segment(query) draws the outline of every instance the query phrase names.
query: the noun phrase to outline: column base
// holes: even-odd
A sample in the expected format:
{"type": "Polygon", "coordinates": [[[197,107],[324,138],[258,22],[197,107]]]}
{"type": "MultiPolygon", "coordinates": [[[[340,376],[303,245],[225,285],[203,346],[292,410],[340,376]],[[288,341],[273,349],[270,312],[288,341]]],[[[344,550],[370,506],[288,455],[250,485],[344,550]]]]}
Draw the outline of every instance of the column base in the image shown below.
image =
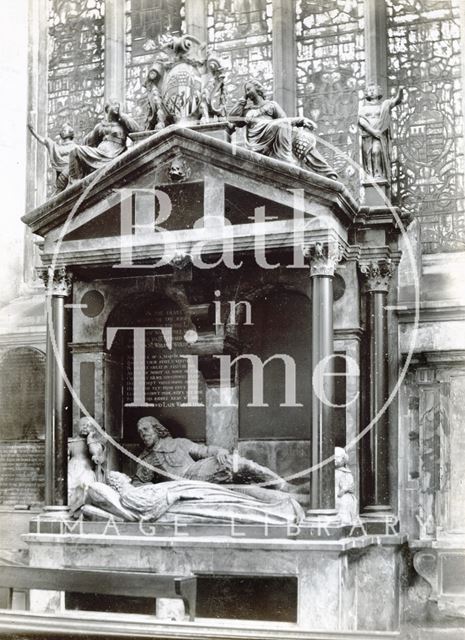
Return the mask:
{"type": "Polygon", "coordinates": [[[341,526],[341,520],[336,510],[334,509],[309,509],[306,513],[305,521],[306,525],[307,523],[311,526],[316,526],[320,525],[323,527],[337,527],[341,526]]]}
{"type": "Polygon", "coordinates": [[[60,506],[44,506],[42,511],[40,514],[41,519],[56,520],[69,520],[71,516],[70,515],[70,511],[68,505],[62,505],[60,506]]]}
{"type": "Polygon", "coordinates": [[[392,511],[391,506],[379,505],[371,505],[364,508],[360,516],[361,521],[367,533],[387,535],[397,533],[399,521],[397,516],[392,511]]]}
{"type": "Polygon", "coordinates": [[[30,520],[29,525],[29,533],[62,533],[68,528],[76,526],[76,521],[73,521],[68,506],[44,506],[42,511],[30,520]]]}

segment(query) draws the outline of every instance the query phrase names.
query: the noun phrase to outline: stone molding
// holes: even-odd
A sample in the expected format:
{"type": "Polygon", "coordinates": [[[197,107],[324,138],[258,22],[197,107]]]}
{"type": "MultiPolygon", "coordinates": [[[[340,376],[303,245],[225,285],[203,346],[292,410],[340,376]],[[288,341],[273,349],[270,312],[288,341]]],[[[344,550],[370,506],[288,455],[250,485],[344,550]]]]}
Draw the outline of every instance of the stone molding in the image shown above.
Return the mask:
{"type": "Polygon", "coordinates": [[[310,273],[311,277],[322,276],[333,277],[338,263],[342,260],[344,253],[342,245],[336,242],[331,241],[329,242],[316,242],[304,248],[304,255],[307,259],[310,265],[310,273]]]}
{"type": "Polygon", "coordinates": [[[359,263],[359,268],[364,280],[365,292],[376,292],[387,293],[389,289],[390,284],[394,270],[394,264],[389,258],[385,258],[379,260],[359,263]]]}

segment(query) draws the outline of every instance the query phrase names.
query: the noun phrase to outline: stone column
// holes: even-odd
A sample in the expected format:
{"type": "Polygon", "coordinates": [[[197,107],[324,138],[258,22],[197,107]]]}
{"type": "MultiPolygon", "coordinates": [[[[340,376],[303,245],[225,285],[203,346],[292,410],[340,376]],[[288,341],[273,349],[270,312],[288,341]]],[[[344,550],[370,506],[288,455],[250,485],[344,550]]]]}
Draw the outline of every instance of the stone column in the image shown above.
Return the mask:
{"type": "Polygon", "coordinates": [[[334,378],[333,374],[334,361],[331,357],[334,351],[333,324],[333,279],[336,265],[342,257],[341,247],[335,242],[317,243],[309,247],[307,254],[310,264],[312,283],[312,375],[313,383],[312,406],[311,463],[313,470],[310,478],[311,488],[311,508],[309,513],[311,517],[336,516],[334,486],[334,465],[332,461],[319,467],[322,462],[333,456],[335,443],[333,414],[334,394],[334,378]]]}
{"type": "Polygon", "coordinates": [[[295,25],[295,0],[273,0],[273,43],[272,47],[273,57],[273,76],[274,98],[283,108],[288,116],[296,116],[296,48],[295,25]]]}
{"type": "Polygon", "coordinates": [[[185,5],[186,33],[190,35],[194,36],[203,42],[207,40],[208,37],[207,32],[207,4],[206,0],[186,0],[185,5]]]}
{"type": "Polygon", "coordinates": [[[126,21],[125,10],[125,0],[106,0],[105,7],[105,100],[115,99],[119,101],[124,109],[125,101],[125,25],[126,21]]]}
{"type": "Polygon", "coordinates": [[[69,394],[62,372],[69,373],[67,345],[69,329],[66,315],[65,300],[71,293],[71,277],[64,266],[54,270],[50,266],[45,277],[46,284],[47,332],[46,401],[45,480],[45,510],[53,512],[65,511],[67,503],[67,441],[71,431],[70,427],[72,415],[69,394]]]}
{"type": "Polygon", "coordinates": [[[360,270],[364,279],[364,289],[366,297],[366,329],[368,333],[368,351],[366,360],[367,374],[365,389],[366,398],[364,427],[377,417],[376,422],[362,442],[362,497],[367,514],[383,514],[390,511],[389,473],[389,418],[387,410],[378,415],[387,400],[389,391],[388,376],[388,343],[387,338],[386,303],[389,286],[393,271],[390,259],[381,259],[360,264],[360,270]]]}

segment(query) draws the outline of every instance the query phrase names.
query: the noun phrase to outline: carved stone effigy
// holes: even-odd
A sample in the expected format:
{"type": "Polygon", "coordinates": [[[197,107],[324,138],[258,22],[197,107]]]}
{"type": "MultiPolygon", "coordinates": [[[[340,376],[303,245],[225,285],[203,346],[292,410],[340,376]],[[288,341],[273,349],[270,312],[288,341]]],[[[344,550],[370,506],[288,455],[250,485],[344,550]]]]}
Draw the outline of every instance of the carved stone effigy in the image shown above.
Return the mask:
{"type": "Polygon", "coordinates": [[[279,525],[298,524],[303,518],[303,512],[299,504],[292,498],[284,493],[250,486],[236,487],[232,489],[212,483],[192,480],[179,480],[163,482],[155,484],[149,483],[134,486],[127,475],[117,472],[109,472],[108,477],[109,485],[97,482],[88,487],[87,504],[83,507],[84,517],[93,520],[105,520],[111,515],[122,521],[144,521],[171,524],[175,522],[189,524],[199,523],[246,524],[258,524],[279,525]]]}
{"type": "Polygon", "coordinates": [[[168,125],[178,123],[186,124],[200,121],[204,122],[225,117],[224,72],[219,62],[210,56],[206,50],[206,45],[190,35],[165,37],[161,52],[155,60],[148,74],[145,84],[147,92],[148,109],[145,125],[146,130],[159,130],[168,125]]]}

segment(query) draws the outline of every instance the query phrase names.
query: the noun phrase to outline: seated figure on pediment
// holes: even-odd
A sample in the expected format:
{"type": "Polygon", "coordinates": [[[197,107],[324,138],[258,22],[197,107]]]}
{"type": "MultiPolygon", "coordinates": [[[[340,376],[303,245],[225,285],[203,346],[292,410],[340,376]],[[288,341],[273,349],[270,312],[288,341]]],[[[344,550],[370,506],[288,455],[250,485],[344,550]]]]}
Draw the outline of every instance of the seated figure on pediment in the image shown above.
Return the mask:
{"type": "Polygon", "coordinates": [[[263,85],[256,80],[252,79],[245,83],[244,97],[239,100],[230,112],[228,117],[232,131],[236,127],[245,127],[247,148],[263,155],[293,164],[298,164],[304,168],[333,179],[337,179],[337,175],[316,148],[316,137],[311,133],[316,127],[315,123],[304,117],[288,117],[280,105],[275,101],[267,99],[263,85]]]}
{"type": "Polygon", "coordinates": [[[78,145],[70,152],[69,161],[69,177],[70,183],[83,178],[94,171],[103,167],[127,150],[127,140],[130,133],[139,131],[140,128],[136,121],[120,111],[120,102],[112,101],[105,104],[105,119],[96,126],[91,133],[86,136],[84,145],[78,145]]]}

